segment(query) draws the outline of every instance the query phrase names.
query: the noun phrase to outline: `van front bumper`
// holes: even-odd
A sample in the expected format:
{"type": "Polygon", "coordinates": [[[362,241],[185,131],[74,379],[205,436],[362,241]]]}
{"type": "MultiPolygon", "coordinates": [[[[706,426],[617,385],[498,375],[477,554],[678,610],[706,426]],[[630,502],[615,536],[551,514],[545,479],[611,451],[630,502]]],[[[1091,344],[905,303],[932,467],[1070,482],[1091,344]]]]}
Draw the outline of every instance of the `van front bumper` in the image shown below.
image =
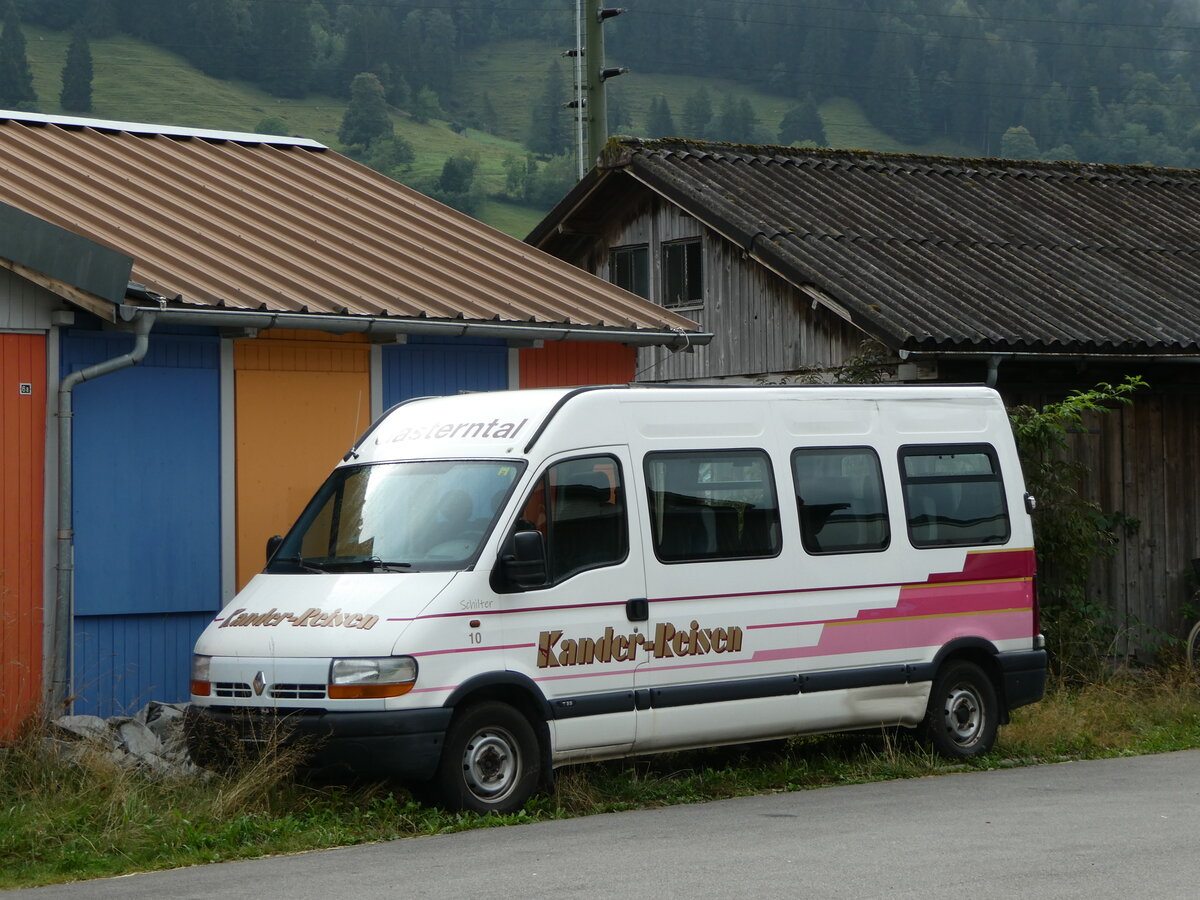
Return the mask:
{"type": "Polygon", "coordinates": [[[185,728],[189,752],[194,762],[207,768],[226,769],[276,748],[290,753],[298,749],[302,758],[298,768],[330,777],[391,778],[412,783],[426,782],[435,774],[453,709],[447,708],[359,712],[331,712],[327,710],[258,708],[190,705],[185,714],[185,728]]]}

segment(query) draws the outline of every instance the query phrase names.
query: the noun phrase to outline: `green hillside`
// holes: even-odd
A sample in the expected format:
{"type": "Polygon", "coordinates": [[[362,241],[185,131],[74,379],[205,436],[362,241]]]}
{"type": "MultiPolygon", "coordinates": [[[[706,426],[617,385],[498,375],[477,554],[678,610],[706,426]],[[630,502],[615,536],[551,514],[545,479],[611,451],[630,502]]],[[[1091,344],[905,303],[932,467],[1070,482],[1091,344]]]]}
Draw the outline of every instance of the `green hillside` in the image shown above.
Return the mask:
{"type": "MultiPolygon", "coordinates": [[[[120,35],[92,41],[94,118],[252,132],[269,116],[284,121],[287,133],[318,141],[342,151],[336,135],[347,103],[341,98],[315,95],[299,100],[276,97],[246,82],[220,80],[202,74],[181,58],[135,38],[120,35]]],[[[505,183],[504,159],[511,155],[521,156],[548,65],[559,56],[559,48],[545,42],[513,41],[490,44],[461,60],[457,99],[452,114],[460,121],[480,120],[486,95],[498,118],[495,136],[470,128],[459,134],[444,120],[419,125],[398,109],[392,113],[396,133],[412,145],[416,158],[405,179],[416,183],[437,177],[446,158],[464,152],[478,156],[480,176],[489,195],[501,193],[505,183]]],[[[748,98],[763,129],[772,135],[791,102],[785,98],[752,90],[732,81],[669,75],[638,75],[635,71],[620,80],[621,100],[632,115],[636,131],[644,126],[647,108],[656,96],[664,96],[674,110],[682,110],[687,97],[704,86],[718,103],[725,95],[748,98]]],[[[820,110],[831,145],[952,154],[963,152],[961,147],[945,142],[908,148],[873,128],[854,102],[840,99],[826,102],[820,110]]],[[[67,34],[26,26],[27,47],[41,113],[61,114],[58,99],[68,40],[67,34]]],[[[525,236],[546,211],[490,198],[479,216],[487,223],[517,237],[525,236]]],[[[570,78],[568,61],[562,60],[563,75],[570,78]]]]}

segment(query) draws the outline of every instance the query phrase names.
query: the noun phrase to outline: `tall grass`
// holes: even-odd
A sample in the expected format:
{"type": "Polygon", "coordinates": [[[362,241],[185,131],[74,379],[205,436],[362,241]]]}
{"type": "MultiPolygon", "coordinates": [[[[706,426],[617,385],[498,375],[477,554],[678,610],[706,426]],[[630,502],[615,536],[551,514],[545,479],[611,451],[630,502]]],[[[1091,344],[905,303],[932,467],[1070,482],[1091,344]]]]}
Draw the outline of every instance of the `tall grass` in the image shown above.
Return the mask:
{"type": "Polygon", "coordinates": [[[124,766],[97,745],[56,741],[45,731],[31,730],[16,745],[0,750],[0,889],[28,886],[458,830],[774,792],[1066,760],[1149,753],[1200,747],[1200,680],[1184,668],[1119,672],[1087,685],[1056,683],[1042,702],[1016,711],[993,753],[967,763],[947,763],[901,732],[860,732],[653,756],[560,769],[555,794],[534,798],[521,813],[503,818],[447,813],[419,806],[404,789],[382,783],[350,787],[313,785],[294,779],[295,757],[278,745],[232,774],[166,778],[124,766]]]}

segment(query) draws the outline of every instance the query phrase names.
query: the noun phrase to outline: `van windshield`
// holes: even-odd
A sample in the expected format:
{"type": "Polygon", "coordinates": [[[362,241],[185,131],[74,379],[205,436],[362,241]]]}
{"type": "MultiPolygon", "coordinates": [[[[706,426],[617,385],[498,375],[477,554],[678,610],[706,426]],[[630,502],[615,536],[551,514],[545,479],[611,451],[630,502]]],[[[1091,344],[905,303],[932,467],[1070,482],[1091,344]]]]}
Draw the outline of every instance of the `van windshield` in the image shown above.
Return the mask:
{"type": "Polygon", "coordinates": [[[268,573],[355,571],[398,572],[460,569],[474,560],[525,465],[521,461],[439,460],[387,463],[337,469],[316,494],[267,566],[268,573]]]}

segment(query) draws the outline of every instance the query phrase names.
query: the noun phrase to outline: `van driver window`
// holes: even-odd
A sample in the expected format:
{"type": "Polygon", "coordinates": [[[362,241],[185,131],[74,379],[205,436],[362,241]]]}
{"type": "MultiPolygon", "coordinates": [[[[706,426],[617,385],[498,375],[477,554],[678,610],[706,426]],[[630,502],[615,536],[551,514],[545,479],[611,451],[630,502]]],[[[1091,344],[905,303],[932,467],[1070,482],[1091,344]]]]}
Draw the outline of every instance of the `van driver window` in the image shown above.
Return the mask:
{"type": "Polygon", "coordinates": [[[864,447],[806,448],[793,451],[792,464],[803,546],[808,553],[817,554],[876,551],[887,549],[890,537],[887,510],[879,460],[873,449],[864,447]]]}
{"type": "Polygon", "coordinates": [[[538,481],[523,508],[515,530],[536,530],[542,534],[546,548],[548,584],[556,584],[584,570],[620,563],[628,556],[628,532],[626,507],[619,463],[614,457],[599,456],[568,460],[550,467],[538,481]]]}
{"type": "Polygon", "coordinates": [[[914,547],[929,547],[1005,543],[1011,534],[1001,474],[995,451],[989,444],[969,445],[912,445],[901,447],[899,453],[901,475],[910,540],[914,547]]]}
{"type": "Polygon", "coordinates": [[[664,562],[678,562],[778,556],[781,548],[778,504],[768,455],[760,450],[729,451],[664,452],[647,454],[645,464],[653,546],[658,559],[664,562]]]}

